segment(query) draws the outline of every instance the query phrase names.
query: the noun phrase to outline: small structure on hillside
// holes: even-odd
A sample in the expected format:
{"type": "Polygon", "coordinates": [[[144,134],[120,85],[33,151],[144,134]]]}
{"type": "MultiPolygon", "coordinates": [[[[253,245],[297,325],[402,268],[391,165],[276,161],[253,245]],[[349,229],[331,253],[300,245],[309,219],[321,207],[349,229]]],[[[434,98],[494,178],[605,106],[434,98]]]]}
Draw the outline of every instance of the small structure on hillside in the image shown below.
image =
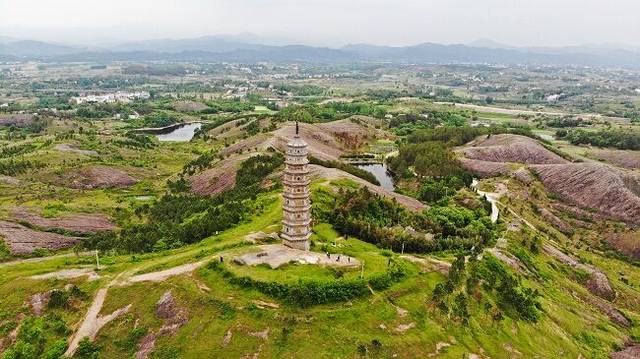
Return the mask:
{"type": "Polygon", "coordinates": [[[309,186],[310,182],[310,178],[308,166],[309,161],[307,157],[308,153],[306,142],[300,138],[298,124],[296,121],[296,130],[294,138],[287,145],[283,183],[283,216],[281,237],[283,238],[283,244],[292,248],[304,250],[309,250],[310,244],[309,240],[311,233],[311,215],[310,211],[311,205],[309,186]]]}

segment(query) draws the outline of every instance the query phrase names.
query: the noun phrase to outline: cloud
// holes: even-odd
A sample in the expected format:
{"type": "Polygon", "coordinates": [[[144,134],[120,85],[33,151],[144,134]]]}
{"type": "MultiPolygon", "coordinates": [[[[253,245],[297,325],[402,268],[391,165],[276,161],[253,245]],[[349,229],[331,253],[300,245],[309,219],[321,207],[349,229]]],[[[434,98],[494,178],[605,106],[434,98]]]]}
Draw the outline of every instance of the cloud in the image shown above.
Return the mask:
{"type": "Polygon", "coordinates": [[[423,42],[460,43],[469,42],[479,38],[488,38],[515,45],[561,45],[587,43],[627,43],[640,46],[640,22],[636,19],[640,11],[640,2],[633,0],[542,0],[532,1],[510,0],[388,0],[141,0],[111,0],[107,1],[85,0],[30,0],[10,1],[0,1],[0,34],[63,41],[90,41],[94,39],[131,40],[150,38],[180,38],[215,34],[251,32],[260,35],[286,37],[309,43],[338,45],[357,42],[380,44],[403,45],[423,42]]]}

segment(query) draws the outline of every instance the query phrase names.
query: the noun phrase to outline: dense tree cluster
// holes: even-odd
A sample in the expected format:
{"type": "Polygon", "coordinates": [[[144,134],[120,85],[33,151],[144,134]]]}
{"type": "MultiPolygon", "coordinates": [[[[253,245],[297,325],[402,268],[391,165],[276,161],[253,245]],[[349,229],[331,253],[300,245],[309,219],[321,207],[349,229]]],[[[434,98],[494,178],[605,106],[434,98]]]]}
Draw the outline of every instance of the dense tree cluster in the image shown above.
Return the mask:
{"type": "Polygon", "coordinates": [[[159,112],[156,112],[143,117],[141,122],[139,121],[135,124],[145,127],[165,127],[179,122],[179,119],[177,115],[163,111],[159,112]]]}
{"type": "Polygon", "coordinates": [[[463,177],[453,176],[447,176],[440,178],[431,178],[424,181],[419,190],[418,197],[421,201],[433,204],[446,198],[450,195],[452,195],[462,188],[471,184],[472,178],[470,174],[464,173],[463,177]]]}
{"type": "Polygon", "coordinates": [[[132,132],[127,132],[123,138],[113,140],[118,146],[136,149],[150,149],[156,147],[156,143],[151,136],[144,134],[132,132]]]}
{"type": "Polygon", "coordinates": [[[218,100],[214,101],[206,101],[205,104],[209,107],[200,111],[203,114],[216,114],[226,112],[238,113],[241,112],[254,110],[255,106],[253,103],[236,100],[218,100]]]}
{"type": "Polygon", "coordinates": [[[453,151],[441,142],[435,141],[428,141],[430,142],[404,144],[400,147],[398,156],[391,158],[388,162],[389,168],[396,177],[403,177],[408,178],[416,175],[421,178],[432,177],[438,178],[449,176],[458,176],[461,178],[468,178],[469,174],[462,167],[453,151]]]}
{"type": "Polygon", "coordinates": [[[276,119],[282,121],[296,121],[308,123],[321,122],[325,122],[342,119],[355,115],[361,115],[382,118],[386,113],[386,107],[382,105],[378,105],[370,102],[357,102],[349,103],[332,102],[320,105],[316,104],[292,105],[280,110],[276,116],[276,119]]]}
{"type": "Polygon", "coordinates": [[[485,254],[481,260],[477,259],[479,251],[475,251],[467,260],[464,256],[460,256],[453,262],[448,274],[447,280],[436,285],[432,294],[432,298],[437,308],[444,314],[450,314],[463,324],[467,324],[470,315],[467,302],[468,298],[472,298],[488,312],[494,320],[499,321],[506,315],[514,319],[532,322],[536,322],[540,317],[542,308],[538,299],[540,295],[537,290],[529,288],[523,285],[518,277],[510,273],[506,267],[493,256],[485,254]]]}
{"type": "Polygon", "coordinates": [[[473,210],[453,205],[441,206],[434,206],[422,213],[411,213],[396,202],[385,198],[371,192],[366,187],[356,190],[341,190],[337,197],[314,196],[314,215],[321,220],[329,222],[341,233],[354,236],[364,241],[386,248],[390,248],[396,251],[404,250],[409,252],[426,253],[449,249],[467,250],[475,246],[480,248],[494,240],[494,227],[483,207],[473,210]],[[435,235],[426,235],[431,232],[435,235]]]}
{"type": "Polygon", "coordinates": [[[301,85],[287,84],[280,84],[273,87],[278,92],[282,94],[286,94],[288,92],[292,93],[297,96],[316,96],[323,95],[327,90],[324,88],[318,86],[306,84],[301,85]]]}
{"type": "Polygon", "coordinates": [[[611,147],[624,150],[640,150],[640,132],[618,129],[591,131],[580,129],[563,132],[557,132],[558,136],[566,138],[570,142],[575,145],[586,144],[601,147],[611,147]]]}

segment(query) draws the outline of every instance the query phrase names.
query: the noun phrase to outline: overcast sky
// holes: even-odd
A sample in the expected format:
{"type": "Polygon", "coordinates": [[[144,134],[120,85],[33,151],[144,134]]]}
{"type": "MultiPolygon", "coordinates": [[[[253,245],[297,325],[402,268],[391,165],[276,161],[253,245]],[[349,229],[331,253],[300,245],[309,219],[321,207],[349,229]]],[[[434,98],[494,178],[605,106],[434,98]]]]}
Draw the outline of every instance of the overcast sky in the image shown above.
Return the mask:
{"type": "Polygon", "coordinates": [[[390,45],[404,45],[425,42],[450,43],[468,43],[482,38],[517,46],[549,46],[603,43],[625,44],[640,48],[640,0],[346,0],[0,0],[0,35],[15,37],[78,43],[166,38],[181,38],[220,34],[251,33],[270,38],[287,39],[293,42],[334,46],[361,42],[390,45]]]}

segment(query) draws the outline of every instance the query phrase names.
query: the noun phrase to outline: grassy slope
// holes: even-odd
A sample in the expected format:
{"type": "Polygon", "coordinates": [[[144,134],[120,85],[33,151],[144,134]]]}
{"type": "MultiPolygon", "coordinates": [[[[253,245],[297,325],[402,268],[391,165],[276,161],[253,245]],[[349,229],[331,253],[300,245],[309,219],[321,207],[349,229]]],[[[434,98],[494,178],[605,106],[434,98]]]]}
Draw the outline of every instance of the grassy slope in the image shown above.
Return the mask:
{"type": "MultiPolygon", "coordinates": [[[[467,327],[462,327],[451,318],[444,317],[433,306],[430,299],[434,286],[445,278],[436,272],[422,274],[412,271],[410,278],[381,293],[347,303],[302,309],[284,305],[278,310],[262,310],[251,304],[254,299],[275,301],[260,293],[228,284],[218,273],[202,268],[192,275],[177,276],[160,283],[142,283],[110,289],[102,315],[128,304],[133,304],[129,314],[112,322],[101,331],[97,341],[105,358],[118,358],[131,355],[135,348],[125,340],[136,325],[156,330],[163,324],[154,314],[155,303],[165,291],[171,290],[181,305],[188,310],[190,321],[173,337],[160,337],[157,343],[157,357],[173,357],[177,352],[182,357],[236,357],[260,351],[262,357],[355,357],[361,344],[367,346],[373,356],[423,357],[435,352],[437,343],[450,343],[441,352],[447,357],[460,357],[466,353],[482,353],[495,358],[508,358],[520,353],[527,358],[535,354],[545,357],[605,357],[628,336],[640,337],[638,327],[624,330],[612,324],[608,318],[580,299],[590,295],[584,287],[571,278],[572,274],[546,255],[532,255],[530,264],[538,275],[527,274],[525,284],[543,292],[542,303],[545,313],[538,324],[529,324],[508,319],[495,323],[484,309],[470,301],[471,320],[467,327]],[[416,327],[402,334],[393,332],[397,325],[415,323],[416,327]],[[268,340],[264,341],[247,333],[270,329],[268,340]],[[234,334],[228,347],[221,344],[225,333],[230,329],[234,334]],[[198,290],[196,279],[213,289],[209,293],[198,290]],[[395,305],[408,310],[406,318],[397,314],[395,305]],[[383,346],[377,349],[371,344],[373,340],[379,340],[383,346]]],[[[243,252],[248,248],[227,249],[229,245],[242,242],[245,235],[257,231],[278,232],[281,218],[279,197],[272,194],[263,197],[265,212],[238,226],[197,244],[170,251],[133,256],[112,256],[102,258],[101,280],[86,283],[83,279],[38,281],[27,279],[31,275],[92,264],[92,258],[61,258],[0,268],[0,323],[15,320],[19,314],[30,312],[24,302],[33,294],[74,282],[90,295],[120,273],[146,273],[200,260],[204,257],[243,252]]],[[[191,146],[183,144],[164,144],[155,150],[135,152],[120,151],[126,156],[108,163],[121,164],[140,161],[146,181],[130,189],[79,191],[37,184],[11,189],[0,197],[2,207],[18,202],[39,207],[58,201],[71,211],[103,211],[117,213],[117,208],[128,209],[136,203],[132,195],[161,193],[166,177],[179,171],[186,160],[194,157],[191,146]],[[48,197],[37,196],[42,191],[51,191],[48,197]]],[[[582,250],[580,255],[604,270],[620,295],[614,303],[637,323],[638,291],[635,283],[640,283],[640,270],[623,262],[582,250]],[[621,276],[628,278],[629,284],[622,281],[621,276]]],[[[352,238],[344,240],[326,224],[316,226],[314,240],[317,244],[338,242],[337,250],[366,260],[365,275],[384,269],[387,260],[378,249],[352,238]]],[[[259,278],[293,281],[297,278],[331,279],[334,273],[321,267],[289,266],[275,271],[262,268],[233,268],[239,272],[259,278]]],[[[77,324],[91,301],[85,299],[73,310],[56,310],[70,327],[77,324]]],[[[532,212],[528,203],[521,199],[507,203],[538,227],[550,227],[532,212]]],[[[527,234],[516,232],[509,234],[510,248],[516,248],[527,234]]],[[[48,151],[54,167],[67,168],[61,157],[48,151]]],[[[559,239],[568,240],[551,228],[546,229],[559,239]]],[[[349,271],[347,277],[357,276],[357,271],[349,271]]],[[[546,203],[547,199],[542,194],[539,202],[546,203]]],[[[514,191],[523,190],[515,184],[514,191]]]]}

